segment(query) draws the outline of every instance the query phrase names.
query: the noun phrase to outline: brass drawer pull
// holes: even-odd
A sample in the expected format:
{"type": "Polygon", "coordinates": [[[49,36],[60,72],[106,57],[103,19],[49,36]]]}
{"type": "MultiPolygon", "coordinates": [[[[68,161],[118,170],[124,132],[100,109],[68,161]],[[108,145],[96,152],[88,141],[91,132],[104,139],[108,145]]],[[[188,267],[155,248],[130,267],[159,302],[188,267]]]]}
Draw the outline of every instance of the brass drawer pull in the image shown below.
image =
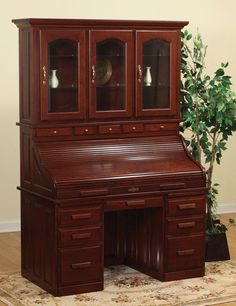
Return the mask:
{"type": "Polygon", "coordinates": [[[178,228],[183,229],[187,228],[191,228],[195,227],[196,223],[197,222],[192,221],[194,222],[188,222],[178,223],[177,226],[178,228]]]}
{"type": "Polygon", "coordinates": [[[79,214],[71,215],[71,219],[74,220],[79,220],[90,219],[92,215],[91,213],[81,213],[83,214],[79,214]]]}
{"type": "Polygon", "coordinates": [[[79,263],[71,264],[71,268],[74,269],[81,269],[90,267],[92,263],[90,262],[83,262],[79,263]]]}
{"type": "Polygon", "coordinates": [[[77,240],[89,238],[91,237],[91,232],[88,233],[74,234],[71,235],[72,240],[77,240]]]}
{"type": "Polygon", "coordinates": [[[130,207],[141,206],[141,205],[145,205],[145,200],[133,200],[129,201],[126,201],[126,205],[130,207]]]}
{"type": "Polygon", "coordinates": [[[196,207],[196,203],[189,203],[187,204],[179,204],[178,207],[180,210],[195,209],[196,207]]]}
{"type": "Polygon", "coordinates": [[[185,250],[177,251],[178,256],[184,256],[191,255],[195,253],[195,249],[187,249],[189,250],[185,250]]]}

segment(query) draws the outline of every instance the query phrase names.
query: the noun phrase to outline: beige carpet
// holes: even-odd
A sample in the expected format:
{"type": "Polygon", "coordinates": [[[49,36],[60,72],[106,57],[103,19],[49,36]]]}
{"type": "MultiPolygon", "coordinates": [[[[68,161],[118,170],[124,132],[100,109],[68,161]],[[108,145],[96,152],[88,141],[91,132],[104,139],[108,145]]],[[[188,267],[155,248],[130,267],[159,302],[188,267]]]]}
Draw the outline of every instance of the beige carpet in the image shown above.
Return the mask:
{"type": "Polygon", "coordinates": [[[0,273],[0,300],[10,305],[19,306],[30,306],[34,305],[55,306],[119,306],[134,306],[179,305],[207,305],[216,304],[222,302],[236,301],[236,263],[229,261],[209,263],[206,264],[206,276],[202,278],[197,278],[163,283],[149,277],[125,266],[112,267],[105,270],[105,291],[62,297],[54,297],[20,276],[20,273],[0,273]]]}

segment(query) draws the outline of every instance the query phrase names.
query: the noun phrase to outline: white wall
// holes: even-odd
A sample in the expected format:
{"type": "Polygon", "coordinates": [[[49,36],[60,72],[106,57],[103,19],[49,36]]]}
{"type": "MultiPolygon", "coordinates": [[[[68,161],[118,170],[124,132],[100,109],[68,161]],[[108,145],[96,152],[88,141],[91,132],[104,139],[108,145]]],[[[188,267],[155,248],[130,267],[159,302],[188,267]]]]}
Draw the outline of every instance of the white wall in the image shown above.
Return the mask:
{"type": "MultiPolygon", "coordinates": [[[[230,65],[228,72],[231,76],[236,90],[236,19],[235,15],[236,9],[236,0],[200,0],[196,1],[182,0],[175,1],[167,0],[163,1],[157,0],[142,1],[136,0],[121,0],[117,1],[105,0],[66,0],[50,0],[31,1],[27,0],[8,0],[1,6],[0,17],[0,35],[1,39],[0,56],[0,126],[0,137],[1,141],[0,160],[1,165],[0,170],[1,201],[0,206],[0,230],[8,224],[19,220],[19,192],[15,189],[19,182],[19,142],[18,138],[19,132],[15,124],[18,119],[18,32],[16,27],[11,23],[11,19],[32,17],[51,18],[78,18],[115,19],[141,19],[164,20],[190,20],[189,30],[194,33],[198,28],[208,46],[208,53],[207,64],[210,72],[214,71],[221,62],[229,61],[230,65]]],[[[220,203],[236,203],[236,163],[235,159],[236,141],[236,134],[229,141],[228,149],[225,153],[221,167],[216,169],[215,180],[221,184],[219,199],[220,203]]]]}

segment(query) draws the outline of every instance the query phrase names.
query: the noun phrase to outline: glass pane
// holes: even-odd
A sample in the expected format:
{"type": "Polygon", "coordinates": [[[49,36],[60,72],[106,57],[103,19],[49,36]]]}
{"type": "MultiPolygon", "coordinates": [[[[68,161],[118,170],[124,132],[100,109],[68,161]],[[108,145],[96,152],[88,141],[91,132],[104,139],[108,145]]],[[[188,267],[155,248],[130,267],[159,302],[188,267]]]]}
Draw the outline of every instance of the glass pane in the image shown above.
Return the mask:
{"type": "Polygon", "coordinates": [[[48,59],[50,75],[49,77],[48,112],[52,113],[61,112],[78,112],[78,63],[77,42],[70,40],[61,39],[52,42],[49,44],[48,53],[48,59]]]}
{"type": "Polygon", "coordinates": [[[124,110],[126,106],[125,101],[125,44],[117,40],[107,40],[97,44],[96,49],[96,111],[109,111],[124,110]]]}
{"type": "Polygon", "coordinates": [[[162,40],[155,39],[145,42],[143,46],[143,109],[153,109],[168,108],[170,105],[170,44],[162,40]]]}

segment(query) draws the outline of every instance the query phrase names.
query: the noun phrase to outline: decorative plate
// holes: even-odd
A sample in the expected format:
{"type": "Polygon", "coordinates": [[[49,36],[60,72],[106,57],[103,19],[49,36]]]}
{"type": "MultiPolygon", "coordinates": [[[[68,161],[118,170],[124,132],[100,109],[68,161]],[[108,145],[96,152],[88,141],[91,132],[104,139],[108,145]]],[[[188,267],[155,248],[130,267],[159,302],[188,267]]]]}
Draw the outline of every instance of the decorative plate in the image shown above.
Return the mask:
{"type": "Polygon", "coordinates": [[[103,85],[107,82],[108,82],[111,77],[112,73],[112,66],[111,61],[105,58],[99,58],[97,59],[96,68],[96,84],[99,85],[103,85]]]}

